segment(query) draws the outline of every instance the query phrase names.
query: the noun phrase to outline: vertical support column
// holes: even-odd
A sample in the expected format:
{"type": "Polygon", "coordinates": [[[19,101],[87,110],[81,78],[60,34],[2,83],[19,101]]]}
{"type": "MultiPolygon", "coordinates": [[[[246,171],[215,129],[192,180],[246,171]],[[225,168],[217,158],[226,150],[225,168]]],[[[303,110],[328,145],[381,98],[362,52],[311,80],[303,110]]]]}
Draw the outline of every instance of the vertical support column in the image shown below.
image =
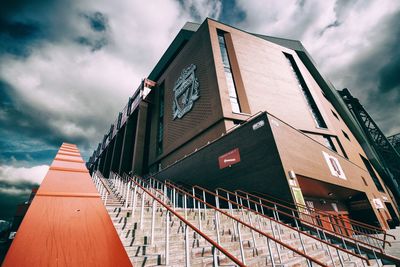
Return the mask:
{"type": "Polygon", "coordinates": [[[107,151],[105,158],[105,162],[103,170],[103,172],[102,172],[104,177],[107,178],[109,177],[111,161],[114,145],[115,139],[114,137],[114,140],[110,141],[106,149],[107,151]]]}
{"type": "Polygon", "coordinates": [[[98,170],[101,172],[103,172],[104,165],[105,163],[106,151],[103,151],[100,156],[98,162],[99,160],[98,166],[98,170]]]}
{"type": "Polygon", "coordinates": [[[143,167],[143,161],[145,145],[146,126],[147,120],[148,109],[148,105],[146,102],[142,101],[139,105],[139,111],[138,115],[134,146],[132,164],[132,171],[137,174],[142,175],[143,167]]]}
{"type": "Polygon", "coordinates": [[[137,110],[132,113],[127,122],[125,128],[122,147],[121,157],[119,165],[118,173],[121,175],[124,173],[130,173],[128,172],[132,170],[132,163],[133,149],[136,131],[137,119],[137,114],[138,114],[137,110]]]}
{"type": "MultiPolygon", "coordinates": [[[[115,173],[117,173],[119,172],[120,160],[122,155],[122,151],[123,143],[125,132],[125,127],[127,126],[124,126],[119,129],[117,134],[115,138],[115,142],[114,144],[113,151],[111,159],[110,170],[115,173]]],[[[121,173],[118,174],[122,175],[121,173]]]]}

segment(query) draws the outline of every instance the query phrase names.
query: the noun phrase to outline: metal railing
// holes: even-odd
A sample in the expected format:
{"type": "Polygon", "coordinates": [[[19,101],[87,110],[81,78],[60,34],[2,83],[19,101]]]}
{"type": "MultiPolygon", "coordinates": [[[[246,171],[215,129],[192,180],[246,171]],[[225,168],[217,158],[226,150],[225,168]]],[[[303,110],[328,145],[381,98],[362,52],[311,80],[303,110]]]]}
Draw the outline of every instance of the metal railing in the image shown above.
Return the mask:
{"type": "Polygon", "coordinates": [[[276,208],[279,213],[279,208],[285,211],[288,210],[292,213],[298,213],[299,220],[303,223],[311,226],[316,228],[325,229],[326,232],[338,237],[341,239],[345,238],[370,248],[384,253],[385,243],[391,246],[390,242],[386,240],[386,234],[383,239],[382,239],[374,235],[367,235],[363,232],[358,231],[357,229],[352,227],[350,228],[339,224],[331,220],[327,220],[323,218],[317,216],[300,207],[296,209],[290,207],[258,196],[241,190],[236,190],[237,193],[243,195],[252,199],[257,202],[262,202],[263,204],[270,205],[276,208]],[[331,226],[332,229],[330,230],[322,226],[324,223],[331,226]]]}
{"type": "MultiPolygon", "coordinates": [[[[180,228],[184,239],[184,256],[185,266],[191,266],[190,248],[191,242],[190,238],[195,234],[204,239],[209,245],[212,256],[212,262],[213,266],[218,266],[222,261],[227,260],[237,266],[245,266],[245,264],[238,259],[226,249],[203,232],[187,219],[187,213],[184,217],[175,209],[170,206],[172,204],[163,192],[151,186],[141,179],[136,177],[129,177],[125,175],[122,177],[116,174],[112,174],[109,180],[115,194],[119,195],[125,199],[125,203],[131,203],[126,206],[132,208],[132,220],[135,216],[135,211],[139,211],[140,216],[139,223],[140,229],[143,229],[144,210],[150,207],[152,215],[150,233],[150,244],[154,244],[155,234],[155,215],[157,210],[165,209],[165,225],[164,240],[165,248],[164,255],[165,259],[164,264],[169,266],[171,262],[170,257],[171,228],[173,224],[172,218],[176,217],[181,224],[180,228]],[[131,194],[127,193],[131,190],[131,194]]],[[[200,238],[197,238],[197,243],[200,243],[200,238]]]]}
{"type": "MultiPolygon", "coordinates": [[[[166,185],[167,190],[166,192],[170,197],[174,206],[175,207],[183,204],[184,202],[186,207],[190,206],[197,209],[199,214],[198,218],[206,218],[208,209],[214,212],[213,216],[217,229],[219,228],[220,220],[220,215],[224,216],[232,220],[234,232],[239,241],[242,261],[246,263],[242,245],[242,241],[240,228],[246,228],[252,233],[252,240],[254,248],[257,248],[256,241],[254,233],[265,238],[269,253],[268,257],[269,257],[273,266],[278,261],[283,264],[281,256],[282,249],[285,249],[307,260],[308,265],[310,266],[314,263],[323,266],[327,265],[309,255],[283,242],[277,238],[253,226],[252,223],[247,223],[242,220],[223,210],[218,207],[212,205],[200,197],[196,196],[196,194],[192,192],[188,192],[176,186],[170,182],[163,183],[155,179],[149,178],[151,184],[162,184],[166,185]],[[276,247],[277,260],[274,259],[272,251],[272,247],[276,247]],[[193,201],[191,205],[187,204],[193,201]]],[[[218,243],[220,238],[218,235],[219,231],[217,230],[217,241],[218,243]]],[[[361,256],[359,257],[366,262],[367,259],[361,256]]],[[[198,221],[199,226],[201,229],[201,220],[198,221]]],[[[240,210],[239,208],[235,210],[240,210]]]]}
{"type": "MultiPolygon", "coordinates": [[[[343,247],[343,248],[335,244],[332,244],[329,238],[329,231],[321,227],[316,227],[315,230],[316,237],[310,233],[306,232],[306,229],[302,229],[302,227],[306,222],[307,226],[309,223],[296,215],[294,210],[291,210],[291,213],[284,212],[277,209],[277,205],[269,206],[265,205],[261,202],[257,202],[246,197],[241,196],[236,192],[229,191],[222,188],[218,188],[215,193],[201,187],[195,187],[201,190],[205,190],[210,193],[219,196],[222,200],[231,202],[238,203],[245,209],[270,220],[280,225],[280,227],[294,231],[296,231],[301,240],[301,234],[318,242],[321,242],[326,245],[327,251],[330,254],[330,247],[341,251],[344,253],[348,254],[349,261],[351,255],[367,262],[367,258],[360,256],[363,252],[360,248],[360,242],[350,242],[341,236],[338,239],[343,247]],[[282,222],[282,217],[286,217],[294,223],[295,227],[282,222]],[[358,254],[352,252],[349,248],[351,245],[355,245],[355,250],[358,254]],[[223,197],[219,194],[220,191],[225,192],[227,198],[223,197]],[[236,200],[237,201],[231,201],[231,196],[236,200]],[[269,210],[270,216],[266,215],[269,210]]],[[[377,255],[376,254],[374,248],[372,248],[374,258],[379,264],[377,255]]]]}
{"type": "Polygon", "coordinates": [[[267,194],[258,192],[254,192],[253,196],[254,195],[259,198],[266,200],[271,200],[275,202],[279,203],[284,206],[292,207],[309,212],[310,214],[319,215],[325,216],[331,219],[340,220],[351,225],[351,228],[355,230],[359,235],[370,236],[374,236],[383,235],[382,242],[382,248],[385,248],[385,244],[391,245],[389,241],[387,241],[387,237],[390,237],[396,240],[395,236],[388,233],[385,229],[364,223],[350,218],[338,217],[337,215],[333,214],[305,205],[298,203],[293,203],[271,196],[267,194]]]}
{"type": "Polygon", "coordinates": [[[104,201],[104,205],[106,206],[111,193],[109,189],[108,189],[106,185],[103,181],[104,177],[102,175],[99,171],[95,171],[97,172],[93,173],[92,178],[96,188],[98,191],[100,195],[102,200],[104,201]]]}
{"type": "MultiPolygon", "coordinates": [[[[317,231],[318,237],[312,235],[304,231],[300,231],[300,223],[294,214],[284,214],[293,219],[296,227],[293,227],[280,221],[280,213],[275,209],[258,203],[254,203],[256,210],[252,210],[249,199],[244,199],[239,195],[224,189],[218,188],[215,193],[199,186],[194,186],[193,188],[205,193],[214,196],[218,202],[218,205],[221,205],[221,202],[228,206],[231,210],[233,205],[243,210],[249,211],[258,217],[258,219],[268,220],[272,226],[273,223],[281,233],[291,231],[297,235],[302,245],[303,252],[307,253],[304,246],[304,239],[313,239],[313,243],[319,243],[320,247],[324,249],[333,262],[333,256],[331,250],[335,251],[340,261],[340,265],[344,267],[344,257],[339,253],[345,254],[348,260],[351,260],[351,256],[358,258],[361,260],[363,266],[365,266],[364,260],[368,265],[368,259],[362,256],[347,250],[346,244],[344,244],[344,248],[330,243],[324,231],[325,230],[317,231]],[[273,214],[273,218],[264,214],[266,210],[271,210],[273,214]],[[224,197],[219,194],[219,190],[227,193],[227,197],[224,197]],[[242,203],[248,203],[247,207],[242,203]],[[236,200],[231,200],[231,196],[235,199],[236,200]]],[[[245,219],[242,211],[242,219],[245,219]]],[[[280,234],[277,238],[281,239],[280,234]]],[[[251,222],[251,217],[248,218],[251,222]]],[[[359,249],[359,254],[362,254],[359,249]]]]}

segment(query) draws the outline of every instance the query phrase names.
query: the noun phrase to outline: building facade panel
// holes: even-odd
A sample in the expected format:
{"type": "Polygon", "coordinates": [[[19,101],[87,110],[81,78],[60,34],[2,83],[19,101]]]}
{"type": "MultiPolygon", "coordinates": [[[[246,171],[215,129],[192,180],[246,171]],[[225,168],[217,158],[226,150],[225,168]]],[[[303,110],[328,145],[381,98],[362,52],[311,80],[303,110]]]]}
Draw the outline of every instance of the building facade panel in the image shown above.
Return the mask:
{"type": "MultiPolygon", "coordinates": [[[[152,133],[150,143],[150,164],[158,162],[162,157],[186,143],[222,119],[222,113],[219,101],[218,86],[216,82],[215,69],[212,57],[207,24],[204,24],[173,60],[166,70],[157,81],[158,87],[154,93],[157,95],[153,104],[152,121],[152,133]],[[196,67],[194,73],[199,85],[199,97],[194,103],[192,109],[181,118],[173,118],[173,103],[175,100],[174,90],[175,84],[181,75],[183,70],[192,65],[196,67]],[[164,112],[163,123],[164,127],[163,134],[163,152],[157,155],[155,147],[156,133],[158,129],[157,123],[158,105],[160,97],[157,91],[162,85],[164,89],[164,112]]],[[[204,138],[200,138],[198,143],[193,143],[192,150],[205,144],[204,138]]],[[[220,130],[215,130],[221,134],[220,130]]],[[[185,105],[180,102],[179,104],[185,105]]]]}

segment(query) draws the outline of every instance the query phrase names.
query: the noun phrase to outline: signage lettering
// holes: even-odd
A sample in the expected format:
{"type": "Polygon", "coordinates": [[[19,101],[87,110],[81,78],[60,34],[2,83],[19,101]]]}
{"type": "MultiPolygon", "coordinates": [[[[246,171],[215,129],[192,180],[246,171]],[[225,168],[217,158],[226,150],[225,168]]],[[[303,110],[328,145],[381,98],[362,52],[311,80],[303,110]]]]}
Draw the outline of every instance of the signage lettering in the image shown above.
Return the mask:
{"type": "Polygon", "coordinates": [[[219,166],[220,169],[223,169],[234,164],[236,164],[240,162],[240,156],[239,149],[237,148],[235,149],[230,151],[224,154],[218,158],[219,166]]]}

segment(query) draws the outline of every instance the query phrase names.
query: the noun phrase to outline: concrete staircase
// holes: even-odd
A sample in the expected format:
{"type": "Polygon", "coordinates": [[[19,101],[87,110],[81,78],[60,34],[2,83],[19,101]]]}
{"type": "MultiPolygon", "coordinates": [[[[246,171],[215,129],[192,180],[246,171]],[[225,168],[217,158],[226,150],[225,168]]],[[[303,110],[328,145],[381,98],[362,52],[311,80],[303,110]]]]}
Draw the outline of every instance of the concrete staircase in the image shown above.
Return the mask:
{"type": "Polygon", "coordinates": [[[93,180],[101,193],[107,209],[124,246],[134,266],[265,266],[384,266],[380,260],[363,260],[364,255],[358,256],[339,249],[331,244],[320,242],[314,237],[305,235],[285,225],[242,209],[221,209],[221,213],[195,200],[191,206],[193,199],[183,198],[179,201],[172,194],[158,186],[153,187],[140,180],[133,182],[115,175],[112,179],[105,179],[99,174],[95,174],[93,180]],[[212,240],[206,240],[205,236],[212,240]]]}

